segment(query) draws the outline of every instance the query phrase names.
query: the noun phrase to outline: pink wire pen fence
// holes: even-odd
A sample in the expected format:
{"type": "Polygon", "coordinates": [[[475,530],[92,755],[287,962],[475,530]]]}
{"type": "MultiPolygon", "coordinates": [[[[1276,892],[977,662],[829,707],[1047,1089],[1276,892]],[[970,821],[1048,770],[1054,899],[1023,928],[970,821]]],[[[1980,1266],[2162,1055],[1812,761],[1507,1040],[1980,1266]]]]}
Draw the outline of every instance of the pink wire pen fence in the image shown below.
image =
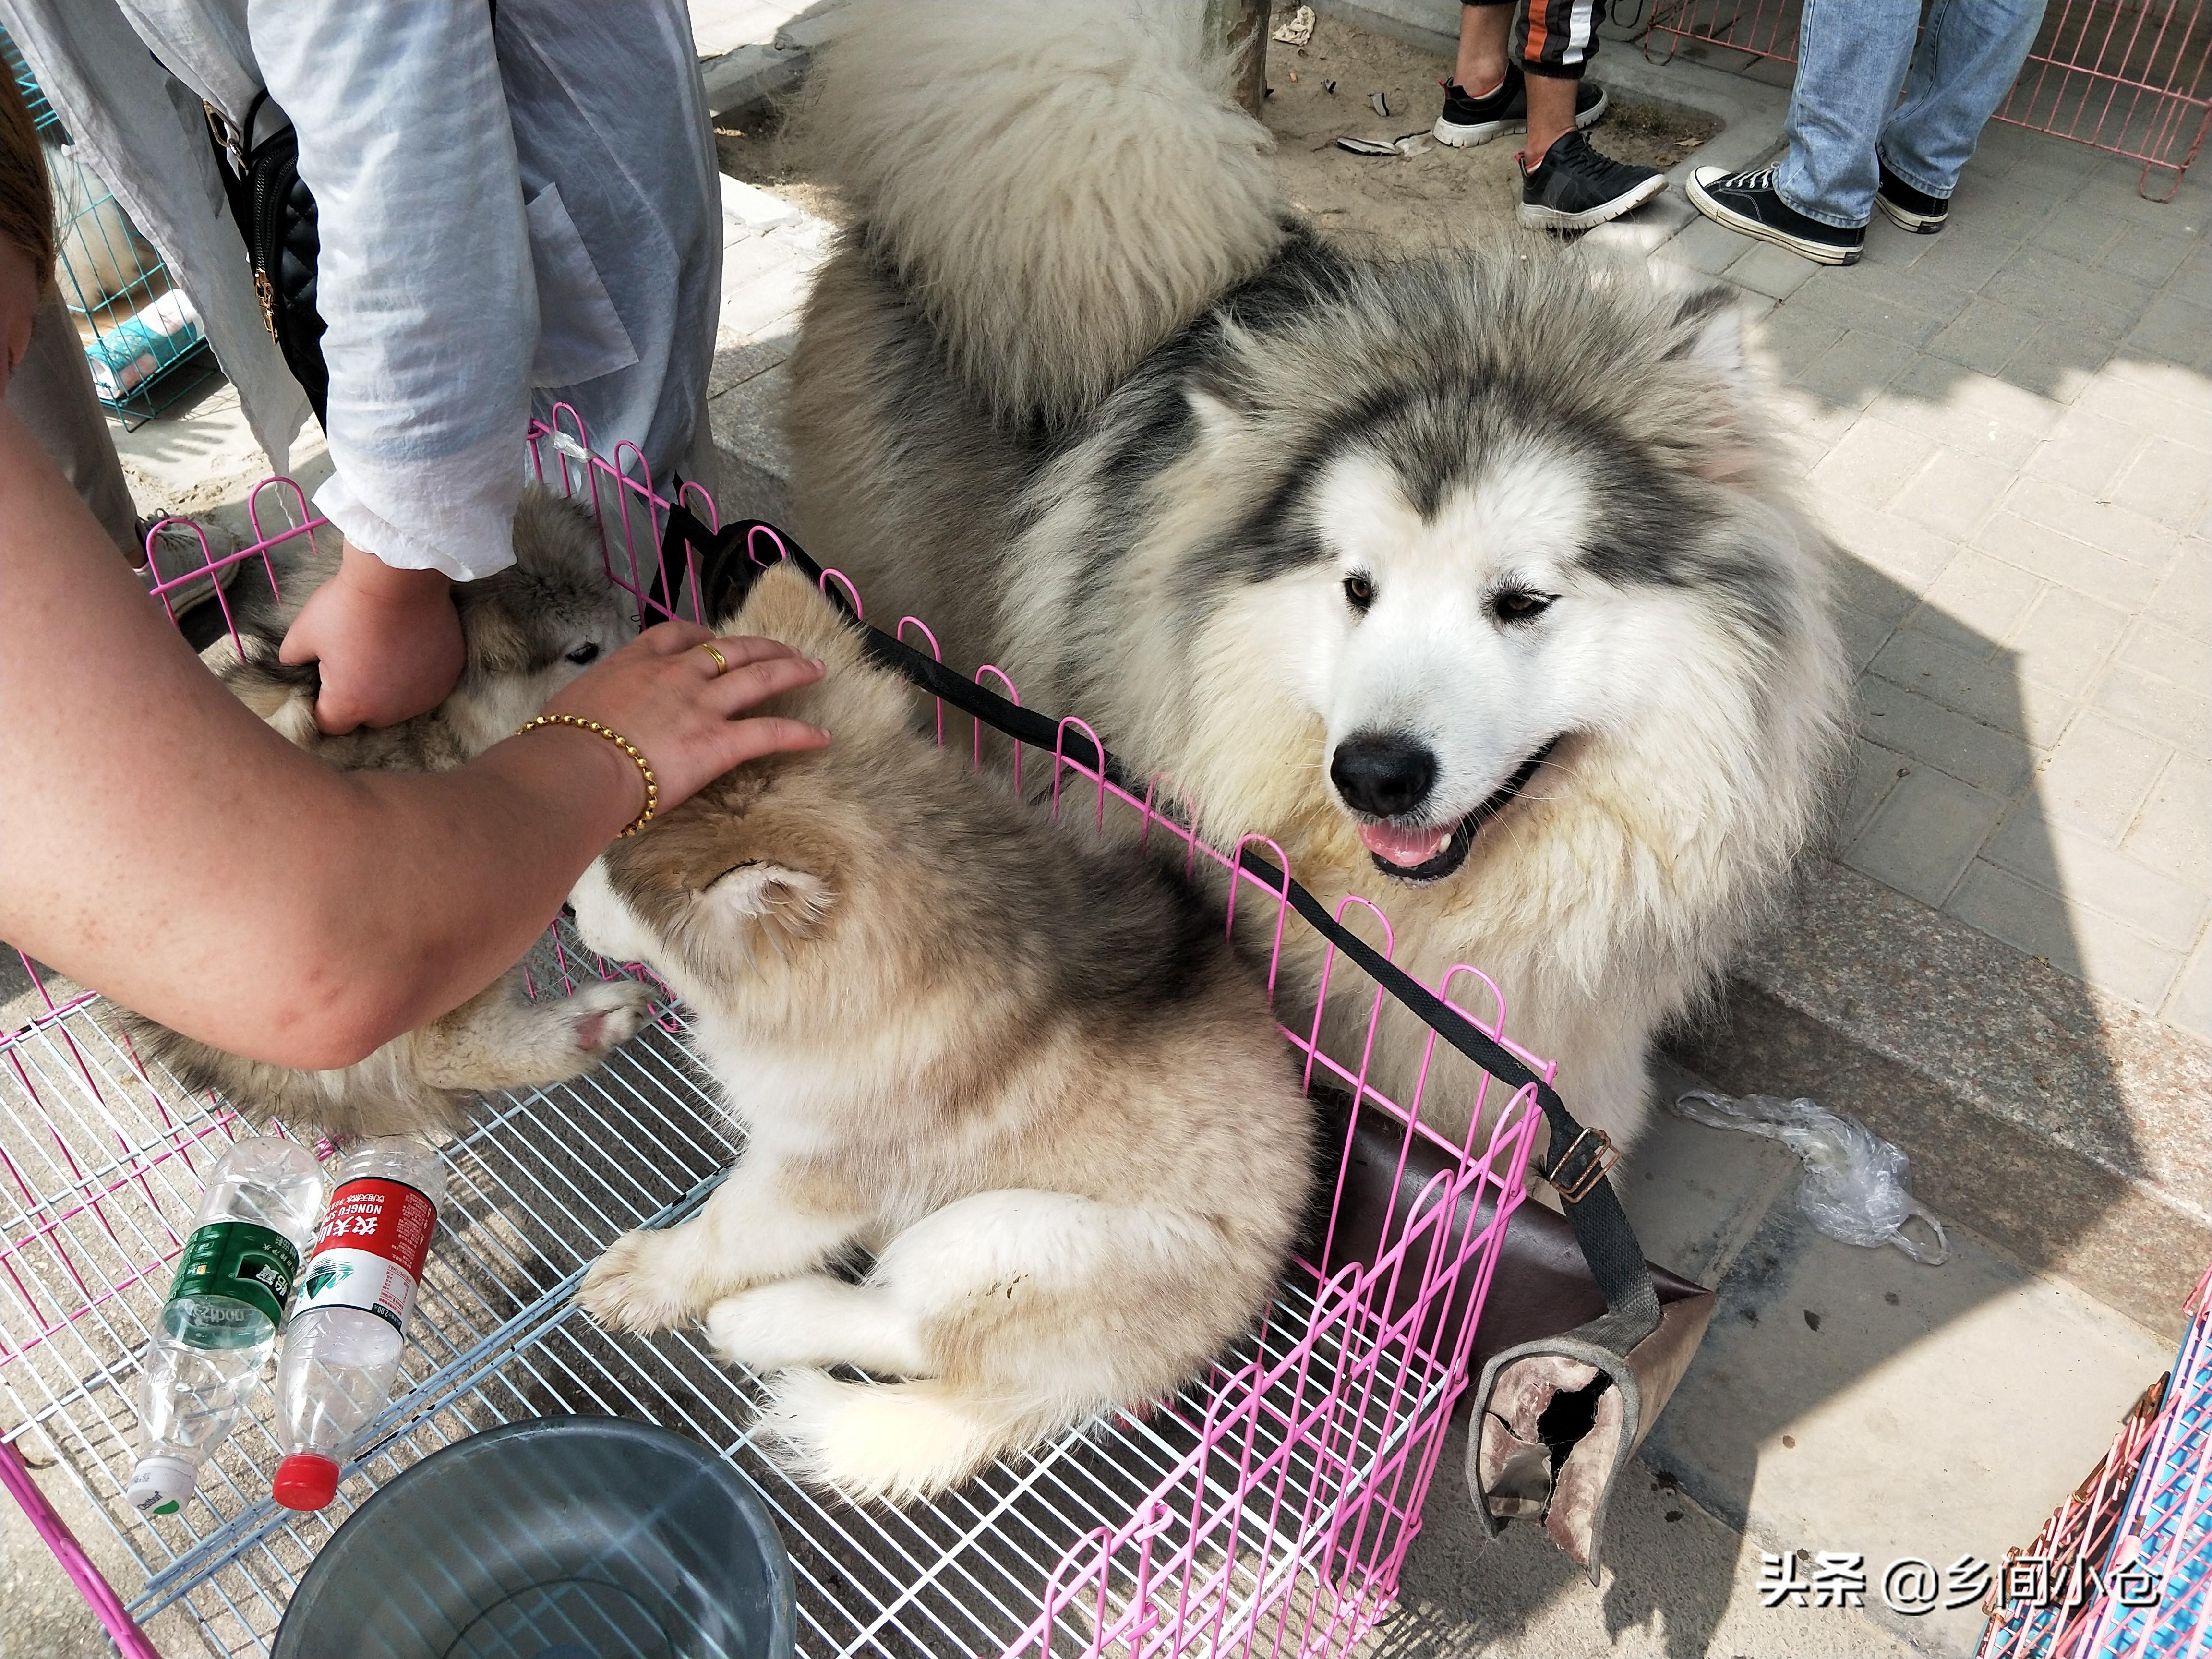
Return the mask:
{"type": "MultiPolygon", "coordinates": [[[[738,1133],[703,1087],[680,1003],[580,1079],[485,1099],[467,1133],[442,1149],[450,1193],[392,1401],[369,1431],[332,1506],[305,1516],[274,1506],[267,1483],[279,1455],[259,1396],[178,1515],[140,1518],[122,1499],[137,1444],[137,1369],[203,1184],[222,1146],[248,1130],[221,1099],[192,1095],[131,1051],[103,1002],[88,994],[46,997],[44,1012],[0,1042],[0,1477],[130,1659],[156,1659],[147,1630],[181,1618],[217,1653],[264,1654],[315,1553],[369,1492],[440,1447],[506,1421],[565,1412],[637,1417],[687,1432],[721,1452],[761,1486],[793,1557],[803,1655],[1342,1654],[1390,1607],[1467,1373],[1468,1348],[1540,1119],[1530,1091],[1481,1080],[1473,1115],[1486,1138],[1448,1144],[1424,1122],[1425,1065],[1411,1100],[1389,1101],[1365,1085],[1386,994],[1375,986],[1364,1036],[1332,1044],[1310,1011],[1282,1027],[1314,1089],[1350,1103],[1369,1140],[1386,1125],[1403,1164],[1419,1139],[1446,1151],[1443,1171],[1386,1220],[1371,1261],[1338,1249],[1342,1189],[1249,1337],[1174,1396],[1128,1407],[986,1474],[932,1506],[856,1510],[787,1479],[751,1446],[761,1379],[713,1360],[695,1333],[610,1337],[576,1310],[572,1294],[587,1267],[619,1232],[691,1214],[742,1151],[738,1133]]],[[[635,599],[640,623],[701,613],[697,571],[661,568],[670,507],[633,451],[602,458],[565,405],[530,432],[532,474],[592,511],[611,576],[635,599]]],[[[1179,822],[1158,782],[1137,795],[1063,752],[1030,757],[1053,769],[1050,810],[1095,831],[1127,813],[1195,871],[1209,861],[1228,893],[1224,924],[1275,948],[1305,921],[1289,908],[1280,849],[1273,881],[1179,822]]],[[[323,529],[295,484],[276,479],[254,495],[256,542],[234,556],[278,585],[301,541],[323,529]]],[[[556,922],[529,963],[533,987],[643,970],[595,958],[556,922]]],[[[1474,1002],[1468,1018],[1504,1041],[1504,1000],[1481,975],[1456,969],[1438,990],[1474,1002]]],[[[1332,958],[1334,995],[1364,996],[1361,969],[1332,958]]],[[[712,526],[714,503],[689,485],[673,497],[712,526]]],[[[906,617],[896,635],[936,654],[927,623],[906,617]]],[[[938,741],[974,748],[939,704],[938,741]]],[[[1370,910],[1354,922],[1389,943],[1388,919],[1370,910]]],[[[757,559],[781,551],[764,529],[751,535],[757,559]]],[[[1009,696],[1013,684],[994,669],[978,677],[1009,696]]]]}
{"type": "MultiPolygon", "coordinates": [[[[2212,16],[2203,0],[2058,0],[2046,13],[2036,41],[2010,93],[1993,118],[2110,151],[2142,163],[2139,192],[2155,200],[2172,199],[2212,129],[2212,82],[2206,66],[2212,57],[2212,16]]],[[[1801,0],[1656,0],[1644,45],[1647,55],[1667,59],[1684,40],[1710,43],[1753,57],[1796,61],[1801,0]]]]}

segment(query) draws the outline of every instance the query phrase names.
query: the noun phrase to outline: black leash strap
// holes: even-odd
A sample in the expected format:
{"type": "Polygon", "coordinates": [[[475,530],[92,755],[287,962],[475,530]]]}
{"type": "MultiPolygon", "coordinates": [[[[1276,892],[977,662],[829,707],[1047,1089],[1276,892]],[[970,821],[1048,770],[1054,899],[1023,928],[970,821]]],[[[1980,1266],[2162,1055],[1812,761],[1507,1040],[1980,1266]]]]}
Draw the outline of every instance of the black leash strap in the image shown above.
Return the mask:
{"type": "MultiPolygon", "coordinates": [[[[1606,1173],[1618,1158],[1606,1135],[1579,1125],[1554,1087],[1504,1046],[1336,920],[1324,903],[1253,846],[1244,848],[1239,867],[1284,896],[1303,919],[1459,1052],[1515,1091],[1531,1088],[1549,1126],[1549,1166],[1538,1170],[1561,1194],[1565,1212],[1626,1349],[1659,1324],[1659,1307],[1644,1253],[1606,1173]]],[[[849,601],[787,535],[763,520],[745,520],[711,532],[686,508],[672,508],[661,549],[663,569],[684,568],[686,544],[699,556],[699,587],[704,615],[724,619],[734,614],[768,563],[753,556],[755,537],[805,572],[862,633],[869,658],[1009,737],[1095,773],[1141,800],[1146,790],[1081,729],[1014,703],[863,621],[849,601]]]]}

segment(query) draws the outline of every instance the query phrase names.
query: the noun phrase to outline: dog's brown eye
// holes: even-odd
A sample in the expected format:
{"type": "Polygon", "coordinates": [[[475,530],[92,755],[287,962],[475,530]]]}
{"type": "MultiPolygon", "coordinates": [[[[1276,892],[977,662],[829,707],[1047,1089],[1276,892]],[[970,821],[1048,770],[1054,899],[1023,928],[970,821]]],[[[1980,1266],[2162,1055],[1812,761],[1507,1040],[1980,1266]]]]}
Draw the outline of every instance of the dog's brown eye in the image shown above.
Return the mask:
{"type": "Polygon", "coordinates": [[[600,647],[595,642],[588,641],[566,653],[566,659],[568,663],[580,666],[588,665],[597,659],[600,653],[600,647]]]}
{"type": "Polygon", "coordinates": [[[1363,613],[1370,607],[1376,594],[1372,580],[1362,574],[1355,574],[1346,578],[1342,585],[1346,599],[1355,611],[1363,613]]]}
{"type": "Polygon", "coordinates": [[[1502,621],[1516,622],[1530,620],[1541,614],[1553,602],[1553,597],[1525,590],[1508,590],[1499,593],[1492,602],[1495,612],[1502,621]]]}

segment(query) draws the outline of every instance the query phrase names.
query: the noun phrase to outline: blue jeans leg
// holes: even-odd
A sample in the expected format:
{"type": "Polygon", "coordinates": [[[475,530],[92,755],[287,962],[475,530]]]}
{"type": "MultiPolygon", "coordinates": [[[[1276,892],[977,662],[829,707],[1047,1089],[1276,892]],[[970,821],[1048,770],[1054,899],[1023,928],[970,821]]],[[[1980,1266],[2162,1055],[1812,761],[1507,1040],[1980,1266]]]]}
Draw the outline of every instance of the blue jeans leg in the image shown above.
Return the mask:
{"type": "Polygon", "coordinates": [[[1870,220],[1878,181],[1875,143],[1905,82],[1920,15],[1919,0],[1804,0],[1799,38],[1799,60],[1785,126],[1789,149],[1777,173],[1777,190],[1788,206],[1822,223],[1843,228],[1862,228],[1870,220]]]}
{"type": "Polygon", "coordinates": [[[2013,84],[2038,32],[2046,5],[2040,0],[1934,0],[1900,105],[1887,118],[1878,145],[1881,160],[1905,183],[1929,195],[1948,198],[1976,148],[1979,134],[2013,84]]]}

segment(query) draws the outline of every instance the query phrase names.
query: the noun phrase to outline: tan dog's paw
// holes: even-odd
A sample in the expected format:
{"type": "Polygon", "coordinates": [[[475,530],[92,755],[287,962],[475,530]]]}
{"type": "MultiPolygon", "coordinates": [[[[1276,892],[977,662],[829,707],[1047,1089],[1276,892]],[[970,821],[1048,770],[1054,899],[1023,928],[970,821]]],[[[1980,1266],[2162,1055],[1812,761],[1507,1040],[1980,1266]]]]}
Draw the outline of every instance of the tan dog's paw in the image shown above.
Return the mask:
{"type": "Polygon", "coordinates": [[[569,1026],[579,1059],[585,1063],[597,1061],[644,1026],[651,1018],[655,987],[625,977],[585,986],[562,1001],[560,1008],[569,1026]]]}
{"type": "Polygon", "coordinates": [[[702,1309],[687,1295],[693,1279],[684,1261],[690,1242],[679,1229],[634,1231],[617,1238],[587,1272],[576,1293],[576,1300],[598,1323],[609,1329],[643,1333],[669,1328],[681,1324],[702,1309]]]}

